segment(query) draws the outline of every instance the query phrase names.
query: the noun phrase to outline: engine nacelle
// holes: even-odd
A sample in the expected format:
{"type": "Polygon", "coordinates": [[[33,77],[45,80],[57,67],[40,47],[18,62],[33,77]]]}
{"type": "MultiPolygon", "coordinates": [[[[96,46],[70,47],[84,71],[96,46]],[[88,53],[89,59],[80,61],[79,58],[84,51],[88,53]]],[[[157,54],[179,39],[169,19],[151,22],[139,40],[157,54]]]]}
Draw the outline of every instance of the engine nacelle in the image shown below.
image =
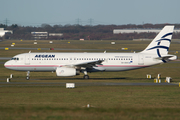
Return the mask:
{"type": "Polygon", "coordinates": [[[58,67],[56,70],[56,75],[59,76],[73,76],[78,75],[81,73],[74,68],[58,67]]]}

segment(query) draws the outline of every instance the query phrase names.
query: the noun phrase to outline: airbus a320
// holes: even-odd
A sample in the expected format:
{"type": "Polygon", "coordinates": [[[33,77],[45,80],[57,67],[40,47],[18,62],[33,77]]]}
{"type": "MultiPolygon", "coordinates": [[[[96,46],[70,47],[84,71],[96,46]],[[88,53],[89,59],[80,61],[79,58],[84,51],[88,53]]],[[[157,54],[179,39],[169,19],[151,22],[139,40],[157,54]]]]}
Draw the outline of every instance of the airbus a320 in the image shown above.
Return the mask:
{"type": "Polygon", "coordinates": [[[160,32],[144,50],[138,53],[25,53],[19,54],[15,56],[4,64],[5,67],[12,70],[23,71],[27,71],[27,74],[26,79],[30,79],[30,75],[29,75],[31,71],[38,71],[45,72],[52,71],[56,72],[57,77],[58,76],[75,76],[81,74],[79,73],[84,73],[84,79],[89,79],[88,72],[115,71],[124,71],[136,69],[143,68],[162,63],[165,63],[172,60],[176,60],[178,56],[168,54],[169,48],[171,41],[172,36],[174,27],[173,25],[168,25],[163,28],[160,32]]]}

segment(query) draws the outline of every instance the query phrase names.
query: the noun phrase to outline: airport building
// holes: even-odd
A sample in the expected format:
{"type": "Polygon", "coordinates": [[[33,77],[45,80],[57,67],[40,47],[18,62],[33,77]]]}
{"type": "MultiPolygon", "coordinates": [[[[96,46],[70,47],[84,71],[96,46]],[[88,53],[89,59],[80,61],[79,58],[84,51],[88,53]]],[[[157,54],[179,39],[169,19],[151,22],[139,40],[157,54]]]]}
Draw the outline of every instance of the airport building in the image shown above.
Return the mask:
{"type": "Polygon", "coordinates": [[[32,35],[34,39],[47,39],[48,37],[48,32],[31,32],[31,36],[32,35]]]}
{"type": "MultiPolygon", "coordinates": [[[[113,32],[113,34],[126,33],[145,33],[143,32],[150,33],[158,33],[163,29],[114,29],[113,32]]],[[[175,34],[176,33],[179,33],[180,31],[180,29],[174,29],[175,34]]]]}
{"type": "Polygon", "coordinates": [[[49,33],[49,36],[63,36],[63,33],[49,33]]]}
{"type": "Polygon", "coordinates": [[[58,40],[62,39],[63,33],[49,33],[49,38],[47,39],[51,39],[58,40]]]}
{"type": "Polygon", "coordinates": [[[13,31],[11,30],[4,30],[4,28],[0,28],[0,37],[3,37],[6,33],[10,33],[13,34],[13,31]]]}
{"type": "Polygon", "coordinates": [[[55,33],[41,32],[31,32],[32,37],[35,39],[48,39],[48,37],[58,37],[63,36],[63,33],[55,33]]]}

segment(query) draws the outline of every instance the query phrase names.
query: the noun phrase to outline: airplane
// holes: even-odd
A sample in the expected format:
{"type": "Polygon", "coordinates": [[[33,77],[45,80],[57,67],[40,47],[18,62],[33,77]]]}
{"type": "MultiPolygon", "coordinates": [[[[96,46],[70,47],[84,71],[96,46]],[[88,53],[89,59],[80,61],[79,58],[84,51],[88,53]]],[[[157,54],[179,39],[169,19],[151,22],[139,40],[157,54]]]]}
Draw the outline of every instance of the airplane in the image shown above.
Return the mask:
{"type": "Polygon", "coordinates": [[[168,54],[170,44],[174,28],[174,26],[172,25],[166,25],[160,32],[144,50],[138,53],[105,53],[107,52],[101,53],[39,53],[30,53],[32,52],[19,54],[15,56],[4,64],[5,67],[12,70],[23,71],[27,71],[27,74],[26,79],[29,80],[30,78],[30,73],[31,71],[40,72],[38,71],[44,72],[53,71],[54,73],[55,71],[57,76],[75,76],[81,74],[79,73],[84,73],[84,79],[89,79],[88,72],[115,71],[124,71],[136,69],[143,68],[162,63],[166,63],[169,61],[176,60],[178,56],[168,54]]]}

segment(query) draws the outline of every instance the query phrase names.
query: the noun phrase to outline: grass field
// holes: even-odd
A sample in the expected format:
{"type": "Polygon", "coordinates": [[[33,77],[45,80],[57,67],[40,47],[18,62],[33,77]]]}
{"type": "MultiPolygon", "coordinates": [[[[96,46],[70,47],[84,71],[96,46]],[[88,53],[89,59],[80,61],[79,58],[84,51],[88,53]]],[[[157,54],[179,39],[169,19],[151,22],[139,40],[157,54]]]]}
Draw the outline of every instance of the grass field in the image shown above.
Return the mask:
{"type": "MultiPolygon", "coordinates": [[[[5,119],[22,120],[20,119],[34,120],[45,119],[49,120],[66,119],[80,120],[93,119],[101,119],[105,120],[114,119],[139,119],[144,119],[151,120],[149,119],[167,120],[171,119],[176,120],[180,119],[180,93],[180,89],[178,85],[176,86],[83,86],[72,89],[66,89],[65,86],[43,86],[39,85],[35,86],[20,86],[16,85],[10,86],[6,83],[6,79],[10,74],[14,74],[14,77],[11,82],[39,82],[37,83],[45,82],[58,83],[75,82],[73,83],[82,82],[92,83],[103,82],[116,82],[114,83],[123,82],[153,82],[153,79],[146,79],[146,74],[151,74],[154,78],[160,73],[162,77],[162,82],[164,82],[166,76],[171,77],[174,83],[180,83],[180,77],[179,73],[180,69],[180,65],[179,61],[158,65],[147,68],[129,71],[119,72],[105,72],[89,73],[91,80],[86,80],[82,79],[83,75],[72,77],[56,77],[55,73],[47,72],[30,72],[31,80],[25,80],[26,72],[12,71],[4,68],[3,64],[0,64],[0,85],[4,85],[0,89],[0,119],[4,120],[5,119]],[[92,106],[89,108],[85,107],[88,103],[92,106]]],[[[30,50],[33,52],[96,52],[95,50],[84,51],[83,49],[97,49],[97,52],[101,52],[105,50],[112,52],[126,52],[121,50],[121,48],[128,48],[128,52],[139,51],[143,50],[148,45],[150,41],[115,41],[116,45],[110,45],[111,41],[53,41],[53,44],[49,44],[49,41],[41,41],[39,40],[37,45],[32,44],[34,41],[7,40],[7,41],[0,42],[0,47],[10,47],[11,43],[16,43],[14,47],[33,48],[56,48],[77,49],[79,50],[66,50],[30,50]]],[[[30,51],[26,49],[18,50],[8,50],[0,49],[0,57],[11,57],[17,54],[30,51]]],[[[180,51],[178,40],[176,42],[172,42],[170,49],[170,54],[174,54],[176,51],[180,51]]],[[[6,60],[0,60],[0,63],[4,63],[6,60]]],[[[179,57],[179,52],[175,54],[179,57]]]]}
{"type": "Polygon", "coordinates": [[[171,119],[175,120],[180,118],[180,101],[179,103],[180,95],[179,96],[180,89],[176,86],[112,86],[80,87],[73,89],[67,89],[64,87],[18,87],[5,87],[1,88],[0,95],[0,119],[11,119],[15,120],[24,119],[76,119],[86,119],[103,119],[107,120],[112,119],[145,119],[149,120],[154,119],[160,119],[167,120],[171,119]],[[88,108],[85,106],[89,103],[92,107],[88,108]]]}

